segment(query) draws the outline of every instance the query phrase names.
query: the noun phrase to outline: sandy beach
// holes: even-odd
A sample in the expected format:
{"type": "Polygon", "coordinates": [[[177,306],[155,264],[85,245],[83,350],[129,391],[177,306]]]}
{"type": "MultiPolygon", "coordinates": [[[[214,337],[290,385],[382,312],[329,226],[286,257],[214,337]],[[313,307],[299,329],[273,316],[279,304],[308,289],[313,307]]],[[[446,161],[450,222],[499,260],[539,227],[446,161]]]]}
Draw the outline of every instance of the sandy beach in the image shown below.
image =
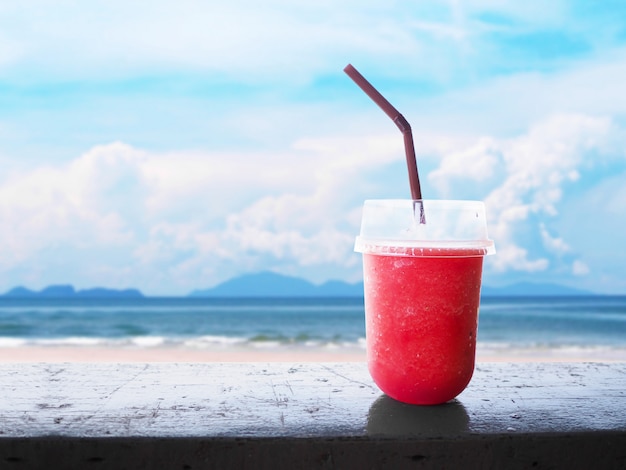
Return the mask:
{"type": "Polygon", "coordinates": [[[354,362],[365,361],[365,352],[360,350],[343,351],[321,350],[317,349],[309,350],[301,348],[286,350],[257,350],[230,348],[226,349],[199,349],[158,347],[160,348],[112,348],[90,347],[19,347],[15,348],[0,348],[0,362],[114,362],[118,363],[135,362],[354,362]]]}
{"type": "MultiPolygon", "coordinates": [[[[167,348],[118,348],[84,347],[16,347],[0,348],[0,362],[6,363],[63,362],[110,362],[117,363],[140,362],[362,362],[366,360],[365,351],[360,349],[348,350],[331,350],[298,348],[277,350],[273,349],[258,350],[230,348],[213,349],[167,348]]],[[[579,350],[545,350],[527,349],[507,350],[503,352],[488,350],[481,351],[479,347],[476,362],[626,362],[626,350],[592,350],[583,352],[579,350]]]]}

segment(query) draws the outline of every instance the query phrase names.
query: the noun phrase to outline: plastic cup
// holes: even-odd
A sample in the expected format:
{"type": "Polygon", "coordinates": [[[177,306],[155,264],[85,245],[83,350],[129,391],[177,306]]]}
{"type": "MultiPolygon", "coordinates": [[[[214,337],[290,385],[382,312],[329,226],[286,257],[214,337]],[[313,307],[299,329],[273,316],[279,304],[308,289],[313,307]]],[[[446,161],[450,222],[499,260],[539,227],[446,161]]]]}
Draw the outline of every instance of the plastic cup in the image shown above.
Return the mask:
{"type": "Polygon", "coordinates": [[[484,256],[495,253],[494,243],[488,238],[484,204],[478,201],[428,200],[367,200],[364,205],[360,235],[356,238],[355,251],[363,253],[367,357],[370,374],[381,390],[392,398],[405,403],[424,405],[441,404],[453,399],[465,389],[473,376],[483,260],[484,256]],[[427,223],[419,223],[424,215],[427,223]]]}

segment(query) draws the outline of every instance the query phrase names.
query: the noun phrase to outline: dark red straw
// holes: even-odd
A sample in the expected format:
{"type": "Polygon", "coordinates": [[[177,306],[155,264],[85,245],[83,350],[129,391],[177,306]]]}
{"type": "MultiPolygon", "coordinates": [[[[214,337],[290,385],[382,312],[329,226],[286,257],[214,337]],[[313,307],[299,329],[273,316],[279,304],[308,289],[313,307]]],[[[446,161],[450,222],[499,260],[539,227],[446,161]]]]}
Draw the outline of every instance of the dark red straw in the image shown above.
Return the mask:
{"type": "Polygon", "coordinates": [[[408,170],[411,193],[413,200],[421,200],[422,198],[418,172],[416,161],[413,137],[410,125],[404,117],[398,112],[396,108],[387,101],[350,63],[344,69],[344,71],[395,123],[402,133],[404,138],[405,151],[408,170]]]}

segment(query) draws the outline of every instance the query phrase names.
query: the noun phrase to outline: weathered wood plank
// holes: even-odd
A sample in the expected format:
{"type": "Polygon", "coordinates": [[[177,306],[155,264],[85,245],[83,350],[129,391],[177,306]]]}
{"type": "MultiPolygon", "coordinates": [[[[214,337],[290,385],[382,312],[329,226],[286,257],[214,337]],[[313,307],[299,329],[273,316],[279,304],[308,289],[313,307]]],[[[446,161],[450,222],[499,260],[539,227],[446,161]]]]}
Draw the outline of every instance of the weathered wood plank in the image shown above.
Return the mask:
{"type": "Polygon", "coordinates": [[[135,449],[146,462],[159,463],[185,456],[189,462],[236,464],[277,462],[273,452],[280,450],[285,459],[278,467],[285,468],[302,458],[313,466],[332,468],[342,462],[381,463],[439,465],[451,461],[480,464],[503,461],[511,451],[517,463],[549,462],[558,466],[566,462],[578,469],[582,463],[603,461],[608,465],[626,464],[626,363],[549,363],[479,364],[470,386],[454,402],[436,407],[418,407],[400,404],[384,396],[372,382],[363,363],[120,364],[0,364],[0,468],[9,463],[16,468],[36,468],[39,459],[57,458],[71,451],[80,462],[114,462],[130,468],[147,468],[130,449],[135,449]],[[594,458],[584,461],[582,450],[594,458]]]}
{"type": "Polygon", "coordinates": [[[88,437],[109,436],[256,436],[260,437],[330,435],[339,436],[397,433],[397,425],[402,424],[402,433],[428,435],[437,430],[428,426],[431,415],[448,433],[453,430],[461,433],[566,432],[596,430],[626,430],[626,364],[575,363],[515,364],[480,364],[467,390],[453,403],[438,407],[416,407],[403,405],[385,397],[371,381],[364,364],[293,364],[281,363],[259,364],[77,364],[5,364],[0,367],[0,436],[74,435],[88,437]]]}

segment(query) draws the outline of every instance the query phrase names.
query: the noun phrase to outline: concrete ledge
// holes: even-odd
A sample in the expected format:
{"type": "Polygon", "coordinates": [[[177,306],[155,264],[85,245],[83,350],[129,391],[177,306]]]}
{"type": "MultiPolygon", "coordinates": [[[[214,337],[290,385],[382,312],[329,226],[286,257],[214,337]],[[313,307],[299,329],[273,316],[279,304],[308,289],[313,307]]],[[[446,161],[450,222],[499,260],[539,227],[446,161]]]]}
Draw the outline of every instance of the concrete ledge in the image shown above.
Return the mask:
{"type": "Polygon", "coordinates": [[[318,364],[258,363],[232,364],[0,364],[0,468],[389,468],[626,468],[626,363],[561,363],[479,364],[470,386],[456,401],[436,407],[416,407],[400,404],[382,395],[371,380],[363,363],[318,364]]]}

